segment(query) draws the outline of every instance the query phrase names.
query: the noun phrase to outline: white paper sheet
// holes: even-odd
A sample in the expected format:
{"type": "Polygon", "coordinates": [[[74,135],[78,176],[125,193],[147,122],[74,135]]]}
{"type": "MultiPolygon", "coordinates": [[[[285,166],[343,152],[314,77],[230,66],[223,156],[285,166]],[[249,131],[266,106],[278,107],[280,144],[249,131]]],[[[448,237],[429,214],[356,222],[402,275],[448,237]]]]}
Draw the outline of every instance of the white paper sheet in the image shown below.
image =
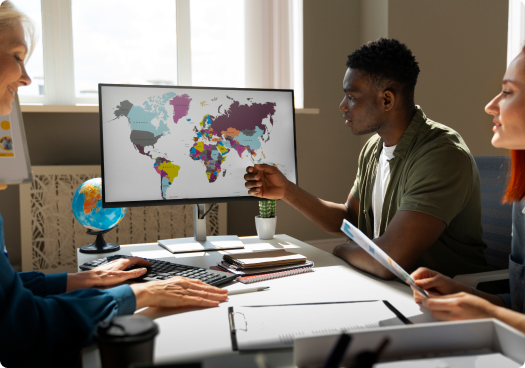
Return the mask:
{"type": "Polygon", "coordinates": [[[17,94],[15,101],[12,104],[12,112],[8,115],[4,116],[0,116],[0,183],[7,184],[15,184],[32,182],[32,174],[22,116],[19,102],[17,94]]]}
{"type": "Polygon", "coordinates": [[[393,319],[397,318],[393,312],[381,301],[371,302],[339,303],[329,304],[301,305],[255,307],[234,307],[234,319],[238,350],[271,349],[292,347],[295,338],[323,335],[361,330],[380,327],[380,321],[387,321],[390,325],[393,319]]]}

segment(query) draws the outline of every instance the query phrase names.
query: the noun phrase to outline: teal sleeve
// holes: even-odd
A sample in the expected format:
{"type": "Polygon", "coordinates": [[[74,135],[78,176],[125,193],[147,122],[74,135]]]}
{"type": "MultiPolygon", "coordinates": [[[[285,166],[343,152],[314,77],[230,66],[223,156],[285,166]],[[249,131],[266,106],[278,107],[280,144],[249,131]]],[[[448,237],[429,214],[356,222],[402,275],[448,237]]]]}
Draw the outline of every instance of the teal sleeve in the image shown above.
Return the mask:
{"type": "MultiPolygon", "coordinates": [[[[12,269],[5,256],[0,255],[0,365],[8,367],[48,367],[75,366],[81,348],[91,343],[94,330],[99,322],[120,315],[133,313],[136,303],[134,293],[128,284],[107,290],[83,289],[57,295],[39,296],[25,286],[20,275],[12,269]]],[[[44,282],[39,281],[40,285],[45,285],[48,293],[61,292],[65,286],[65,274],[44,276],[44,282]]],[[[36,275],[32,280],[42,276],[36,275]]]]}
{"type": "Polygon", "coordinates": [[[63,273],[49,274],[45,276],[45,280],[47,295],[60,294],[66,292],[67,282],[67,273],[65,272],[63,273]]]}
{"type": "Polygon", "coordinates": [[[59,294],[66,292],[67,282],[67,273],[59,273],[46,275],[41,272],[32,271],[30,272],[23,272],[18,274],[24,286],[37,296],[43,296],[59,294]]]}
{"type": "Polygon", "coordinates": [[[133,314],[136,308],[136,299],[135,295],[133,291],[129,285],[125,284],[106,290],[107,293],[113,296],[119,307],[116,315],[128,315],[133,314]]]}

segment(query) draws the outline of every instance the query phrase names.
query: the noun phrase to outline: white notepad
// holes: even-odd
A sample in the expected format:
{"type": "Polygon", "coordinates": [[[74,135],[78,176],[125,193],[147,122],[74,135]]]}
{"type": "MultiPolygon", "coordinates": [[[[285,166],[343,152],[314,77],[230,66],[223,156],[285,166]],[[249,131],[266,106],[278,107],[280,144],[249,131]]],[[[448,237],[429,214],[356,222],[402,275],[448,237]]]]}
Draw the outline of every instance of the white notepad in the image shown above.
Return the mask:
{"type": "Polygon", "coordinates": [[[384,325],[383,321],[390,325],[401,325],[405,324],[381,301],[371,301],[367,302],[354,302],[288,305],[278,306],[242,307],[230,307],[230,327],[232,331],[232,346],[239,351],[289,348],[293,347],[294,339],[301,337],[308,337],[355,331],[380,327],[384,325]]]}
{"type": "Polygon", "coordinates": [[[208,251],[214,251],[234,249],[240,249],[244,248],[244,245],[237,236],[215,236],[206,238],[206,241],[197,241],[192,238],[181,238],[175,239],[159,240],[158,244],[167,250],[173,253],[199,252],[208,251]]]}
{"type": "Polygon", "coordinates": [[[0,184],[11,184],[30,183],[33,179],[24,127],[18,96],[17,94],[15,100],[12,104],[12,112],[6,116],[0,116],[0,184]]]}

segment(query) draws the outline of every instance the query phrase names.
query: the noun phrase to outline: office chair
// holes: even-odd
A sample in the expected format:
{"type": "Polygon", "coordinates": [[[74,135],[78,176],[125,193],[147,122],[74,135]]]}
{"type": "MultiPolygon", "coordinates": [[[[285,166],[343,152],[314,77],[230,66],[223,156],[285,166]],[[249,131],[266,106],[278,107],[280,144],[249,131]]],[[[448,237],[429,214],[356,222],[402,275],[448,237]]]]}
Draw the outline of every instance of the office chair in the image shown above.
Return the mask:
{"type": "Polygon", "coordinates": [[[494,281],[504,280],[508,279],[508,271],[509,255],[511,251],[512,225],[512,205],[508,204],[502,204],[502,198],[505,192],[510,161],[508,157],[502,156],[497,156],[493,157],[474,157],[479,171],[481,186],[481,194],[482,220],[483,232],[482,239],[488,246],[484,251],[489,265],[495,268],[494,271],[463,275],[458,275],[453,279],[475,288],[480,283],[494,281]]]}

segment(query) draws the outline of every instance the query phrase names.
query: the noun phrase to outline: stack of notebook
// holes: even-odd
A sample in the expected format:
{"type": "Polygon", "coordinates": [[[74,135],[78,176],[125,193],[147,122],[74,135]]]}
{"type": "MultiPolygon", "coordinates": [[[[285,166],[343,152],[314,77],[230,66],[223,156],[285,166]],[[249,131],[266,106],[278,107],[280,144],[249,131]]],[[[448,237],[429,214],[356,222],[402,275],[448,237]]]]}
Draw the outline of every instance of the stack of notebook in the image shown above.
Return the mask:
{"type": "Polygon", "coordinates": [[[267,251],[224,255],[222,262],[218,263],[218,269],[236,274],[238,276],[237,280],[244,283],[249,283],[283,277],[313,271],[313,262],[307,260],[305,256],[299,254],[288,252],[283,249],[281,250],[267,251]]]}

